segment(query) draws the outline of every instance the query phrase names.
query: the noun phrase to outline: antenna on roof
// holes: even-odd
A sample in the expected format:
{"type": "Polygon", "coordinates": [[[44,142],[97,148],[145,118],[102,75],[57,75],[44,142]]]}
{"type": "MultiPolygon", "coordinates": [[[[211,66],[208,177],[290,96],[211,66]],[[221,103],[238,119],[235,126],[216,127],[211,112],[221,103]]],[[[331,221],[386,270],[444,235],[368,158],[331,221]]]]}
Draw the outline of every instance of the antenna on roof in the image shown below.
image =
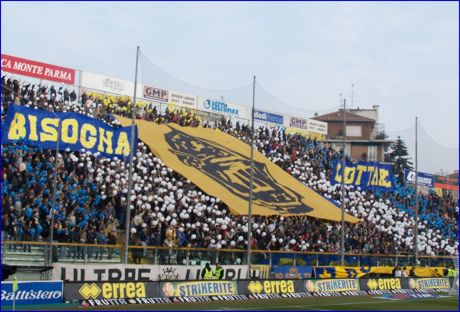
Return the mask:
{"type": "Polygon", "coordinates": [[[353,106],[354,92],[354,85],[352,82],[351,87],[351,104],[350,108],[351,108],[355,107],[353,106]]]}

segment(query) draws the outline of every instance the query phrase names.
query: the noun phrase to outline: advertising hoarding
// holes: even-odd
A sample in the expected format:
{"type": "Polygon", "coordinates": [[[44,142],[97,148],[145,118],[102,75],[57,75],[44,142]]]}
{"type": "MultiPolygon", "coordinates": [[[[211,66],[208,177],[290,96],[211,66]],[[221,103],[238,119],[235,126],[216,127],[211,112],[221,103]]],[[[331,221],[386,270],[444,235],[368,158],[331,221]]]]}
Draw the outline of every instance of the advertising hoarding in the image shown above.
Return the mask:
{"type": "Polygon", "coordinates": [[[1,282],[1,306],[12,305],[15,298],[15,305],[32,304],[44,304],[61,303],[63,300],[63,281],[18,281],[18,289],[14,294],[13,289],[13,282],[1,282]]]}
{"type": "Polygon", "coordinates": [[[7,72],[36,78],[46,80],[59,82],[71,85],[75,84],[75,76],[76,70],[64,67],[17,57],[3,54],[1,56],[1,69],[3,72],[7,72]]]}

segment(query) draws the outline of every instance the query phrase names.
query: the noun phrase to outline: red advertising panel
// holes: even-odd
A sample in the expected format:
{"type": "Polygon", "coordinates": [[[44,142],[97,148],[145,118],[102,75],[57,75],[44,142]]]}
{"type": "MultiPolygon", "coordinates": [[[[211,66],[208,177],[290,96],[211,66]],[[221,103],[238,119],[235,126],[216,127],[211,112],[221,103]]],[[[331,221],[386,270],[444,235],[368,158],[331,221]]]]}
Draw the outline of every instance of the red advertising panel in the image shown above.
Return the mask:
{"type": "Polygon", "coordinates": [[[435,176],[435,181],[434,186],[437,188],[446,189],[444,190],[458,191],[459,187],[458,182],[458,174],[452,174],[448,176],[435,176]]]}
{"type": "Polygon", "coordinates": [[[1,57],[1,70],[3,71],[21,75],[33,77],[45,80],[60,82],[68,84],[74,84],[75,80],[75,70],[59,66],[49,64],[16,57],[8,55],[2,54],[1,57]]]}

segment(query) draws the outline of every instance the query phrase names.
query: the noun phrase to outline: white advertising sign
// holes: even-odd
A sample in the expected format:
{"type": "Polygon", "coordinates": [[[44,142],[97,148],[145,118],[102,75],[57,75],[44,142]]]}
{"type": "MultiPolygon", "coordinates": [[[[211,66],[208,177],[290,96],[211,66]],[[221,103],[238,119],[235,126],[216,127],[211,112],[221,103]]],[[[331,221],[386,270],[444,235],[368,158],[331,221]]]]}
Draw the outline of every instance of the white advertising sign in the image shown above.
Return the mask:
{"type": "MultiPolygon", "coordinates": [[[[63,263],[55,263],[52,270],[52,278],[57,280],[85,282],[86,281],[127,281],[131,280],[142,281],[175,280],[192,280],[201,279],[201,273],[204,266],[184,265],[138,265],[108,264],[86,265],[63,263]]],[[[224,278],[227,280],[234,280],[247,278],[247,265],[222,265],[224,272],[224,278]]],[[[215,266],[211,265],[211,269],[215,270],[215,266]]]]}
{"type": "Polygon", "coordinates": [[[302,129],[307,129],[308,120],[303,118],[298,117],[290,116],[289,121],[289,127],[292,127],[302,129]]]}
{"type": "Polygon", "coordinates": [[[250,108],[245,106],[238,105],[221,100],[216,100],[199,97],[198,100],[198,109],[200,110],[212,112],[218,114],[227,115],[241,118],[246,119],[250,119],[250,108]]]}
{"type": "Polygon", "coordinates": [[[308,119],[307,128],[308,131],[314,132],[322,134],[327,135],[328,124],[325,122],[320,121],[312,119],[308,119]]]}
{"type": "Polygon", "coordinates": [[[95,92],[100,91],[108,93],[123,95],[132,97],[134,92],[134,83],[130,81],[115,78],[83,71],[81,74],[81,87],[94,90],[95,92]]]}
{"type": "Polygon", "coordinates": [[[175,105],[183,106],[188,108],[195,109],[197,108],[197,97],[195,96],[188,95],[173,91],[169,91],[169,103],[175,105]]]}
{"type": "Polygon", "coordinates": [[[152,86],[144,85],[143,92],[143,97],[147,99],[154,100],[152,101],[167,103],[169,98],[169,91],[164,89],[157,88],[152,86]]]}

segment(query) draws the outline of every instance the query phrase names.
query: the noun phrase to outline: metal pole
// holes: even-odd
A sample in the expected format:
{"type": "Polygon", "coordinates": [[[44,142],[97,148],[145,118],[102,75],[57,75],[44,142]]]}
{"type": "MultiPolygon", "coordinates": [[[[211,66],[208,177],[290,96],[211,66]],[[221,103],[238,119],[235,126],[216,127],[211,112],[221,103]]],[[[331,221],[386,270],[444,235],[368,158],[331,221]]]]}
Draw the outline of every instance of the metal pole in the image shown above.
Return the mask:
{"type": "Polygon", "coordinates": [[[254,154],[254,122],[255,100],[255,88],[256,76],[254,76],[253,81],[253,96],[252,103],[251,126],[251,138],[250,161],[250,174],[249,197],[248,220],[248,243],[247,247],[248,265],[248,277],[251,278],[251,250],[252,228],[252,214],[253,180],[254,154]]]}
{"type": "Polygon", "coordinates": [[[353,108],[354,100],[353,102],[354,98],[354,85],[352,82],[351,89],[351,108],[353,108]]]}
{"type": "Polygon", "coordinates": [[[346,155],[345,157],[346,135],[346,116],[345,118],[346,110],[346,98],[343,101],[343,133],[342,140],[343,145],[342,164],[342,181],[341,188],[342,186],[341,195],[341,265],[344,266],[345,244],[345,223],[344,219],[345,215],[345,183],[344,181],[345,177],[346,155]]]}
{"type": "Polygon", "coordinates": [[[130,219],[131,207],[130,209],[131,203],[131,191],[133,188],[133,183],[132,179],[133,173],[133,159],[135,128],[135,121],[136,99],[137,86],[138,66],[139,50],[139,46],[137,46],[136,55],[135,81],[134,90],[134,95],[132,107],[132,117],[131,134],[129,166],[128,185],[128,192],[125,226],[125,233],[124,256],[124,264],[128,264],[128,251],[130,232],[130,219]]]}
{"type": "Polygon", "coordinates": [[[416,117],[415,122],[415,243],[414,241],[415,248],[415,265],[419,264],[418,263],[418,212],[419,208],[418,193],[418,151],[417,153],[418,145],[418,117],[416,117]]]}
{"type": "Polygon", "coordinates": [[[57,115],[56,113],[56,115],[58,119],[58,135],[56,144],[55,159],[55,174],[53,184],[53,193],[52,206],[50,211],[51,215],[50,234],[50,241],[49,250],[48,261],[48,265],[52,265],[52,245],[54,237],[54,218],[56,202],[57,185],[58,165],[59,143],[61,135],[61,121],[57,115]]]}

